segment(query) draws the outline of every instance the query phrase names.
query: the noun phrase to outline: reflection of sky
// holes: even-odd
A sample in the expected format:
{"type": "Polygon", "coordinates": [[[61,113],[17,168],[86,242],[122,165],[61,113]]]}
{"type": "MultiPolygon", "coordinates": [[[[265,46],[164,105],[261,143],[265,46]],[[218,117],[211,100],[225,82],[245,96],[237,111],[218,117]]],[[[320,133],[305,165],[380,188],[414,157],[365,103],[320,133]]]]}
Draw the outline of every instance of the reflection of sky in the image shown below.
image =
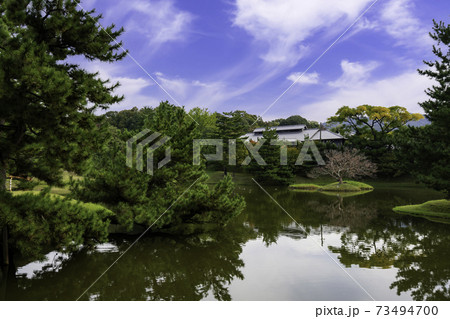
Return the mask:
{"type": "MultiPolygon", "coordinates": [[[[36,276],[35,275],[36,272],[40,272],[46,269],[54,272],[58,272],[60,266],[63,261],[68,259],[70,255],[54,251],[53,251],[44,256],[46,257],[41,261],[36,261],[29,263],[22,267],[18,267],[16,273],[17,276],[26,276],[29,280],[36,276]]],[[[98,252],[104,253],[111,252],[118,252],[118,247],[110,243],[104,243],[96,246],[95,249],[98,252]]]]}
{"type": "MultiPolygon", "coordinates": [[[[279,237],[277,243],[267,247],[261,238],[247,242],[240,257],[246,263],[242,271],[245,280],[235,279],[228,288],[233,300],[371,300],[364,292],[319,246],[321,238],[319,233],[300,240],[283,236],[279,237]]],[[[395,280],[397,270],[393,268],[387,269],[370,269],[354,267],[344,269],[357,281],[377,300],[411,300],[409,294],[396,295],[396,290],[389,289],[390,284],[395,280]]],[[[32,279],[36,273],[46,269],[57,272],[62,260],[68,259],[68,255],[54,252],[50,252],[42,262],[33,262],[17,269],[17,274],[32,279]]],[[[325,232],[323,247],[334,246],[341,247],[340,232],[331,233],[325,232]]],[[[104,253],[117,252],[118,247],[108,242],[97,246],[96,251],[104,253]]],[[[209,295],[206,300],[215,300],[213,296],[209,295]]],[[[330,253],[335,261],[338,255],[330,253]]]]}
{"type": "Polygon", "coordinates": [[[17,269],[16,274],[18,276],[25,276],[29,279],[32,279],[35,275],[36,272],[40,272],[47,268],[53,271],[57,272],[62,261],[68,258],[69,255],[56,252],[57,251],[52,251],[46,255],[44,261],[35,261],[17,269]]]}
{"type": "MultiPolygon", "coordinates": [[[[277,244],[266,247],[261,239],[249,241],[244,247],[241,256],[246,266],[242,269],[244,280],[237,279],[232,282],[229,289],[233,300],[371,300],[364,292],[319,246],[321,236],[312,236],[305,240],[296,240],[283,236],[278,239],[277,244]]],[[[345,270],[353,277],[377,300],[410,300],[411,296],[404,294],[397,296],[395,291],[388,288],[395,279],[396,269],[365,269],[354,266],[345,270]]],[[[340,234],[325,234],[324,246],[341,246],[340,234]]],[[[331,254],[335,260],[337,254],[331,254]]],[[[214,299],[210,296],[206,299],[214,299]]]]}

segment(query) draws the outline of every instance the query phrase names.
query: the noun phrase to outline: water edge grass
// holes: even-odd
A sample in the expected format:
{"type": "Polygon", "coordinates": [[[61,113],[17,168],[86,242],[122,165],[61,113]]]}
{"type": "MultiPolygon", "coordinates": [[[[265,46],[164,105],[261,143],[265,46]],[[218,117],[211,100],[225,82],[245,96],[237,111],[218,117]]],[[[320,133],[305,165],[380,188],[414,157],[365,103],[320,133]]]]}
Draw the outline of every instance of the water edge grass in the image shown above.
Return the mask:
{"type": "Polygon", "coordinates": [[[319,185],[309,183],[299,184],[295,184],[288,186],[292,189],[299,190],[311,191],[326,192],[355,192],[370,191],[374,189],[372,186],[365,183],[354,181],[345,181],[342,183],[336,182],[321,186],[319,185]]]}
{"type": "Polygon", "coordinates": [[[441,199],[439,200],[434,200],[428,201],[424,203],[415,205],[411,205],[397,206],[393,208],[393,211],[397,213],[406,214],[415,216],[422,217],[435,221],[437,219],[441,220],[443,219],[450,223],[450,200],[441,199]]]}

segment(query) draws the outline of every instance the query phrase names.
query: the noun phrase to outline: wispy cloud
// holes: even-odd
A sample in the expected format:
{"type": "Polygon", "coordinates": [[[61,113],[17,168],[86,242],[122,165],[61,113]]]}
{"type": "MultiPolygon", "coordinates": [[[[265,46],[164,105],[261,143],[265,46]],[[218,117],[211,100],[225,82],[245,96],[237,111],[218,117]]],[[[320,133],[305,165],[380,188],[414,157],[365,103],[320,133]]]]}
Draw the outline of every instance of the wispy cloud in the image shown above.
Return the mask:
{"type": "Polygon", "coordinates": [[[300,85],[305,84],[318,84],[319,82],[319,75],[317,72],[309,73],[305,73],[303,76],[301,72],[291,73],[287,78],[287,79],[300,85]]]}
{"type": "Polygon", "coordinates": [[[267,70],[254,75],[249,81],[236,83],[236,78],[242,75],[242,71],[237,68],[231,72],[223,72],[221,76],[216,76],[221,80],[193,80],[184,78],[177,76],[170,76],[157,71],[155,74],[157,81],[179,100],[184,105],[189,109],[193,107],[207,107],[213,111],[226,108],[227,110],[232,104],[234,98],[240,98],[246,94],[254,90],[264,83],[278,74],[278,70],[267,70]]]}
{"type": "Polygon", "coordinates": [[[379,22],[381,28],[389,35],[396,40],[396,44],[407,47],[429,48],[432,42],[428,35],[429,30],[414,14],[414,0],[391,0],[382,7],[379,22]]]}
{"type": "Polygon", "coordinates": [[[154,0],[150,1],[140,0],[118,0],[115,4],[107,13],[112,20],[116,16],[122,18],[126,16],[126,20],[124,24],[127,31],[139,34],[144,37],[142,44],[153,49],[156,49],[163,44],[176,41],[184,41],[189,33],[191,29],[194,16],[189,12],[177,8],[173,0],[154,0]]]}
{"type": "Polygon", "coordinates": [[[339,88],[346,87],[353,87],[358,86],[369,78],[372,71],[379,66],[379,63],[372,61],[366,63],[358,62],[350,62],[347,60],[342,60],[341,63],[342,75],[337,79],[328,83],[330,86],[339,88]]]}
{"type": "Polygon", "coordinates": [[[355,19],[372,0],[354,0],[336,1],[322,0],[308,1],[286,0],[236,0],[234,21],[234,25],[243,28],[258,41],[263,43],[268,47],[266,53],[261,56],[267,62],[294,64],[305,54],[309,45],[306,40],[317,41],[317,32],[334,33],[342,29],[355,19]]]}
{"type": "Polygon", "coordinates": [[[127,109],[132,107],[155,106],[159,105],[159,99],[157,99],[147,91],[156,86],[152,80],[146,77],[132,77],[126,76],[125,67],[119,64],[112,64],[97,62],[81,63],[89,72],[99,72],[99,78],[104,80],[109,79],[111,84],[119,82],[120,86],[115,90],[114,94],[120,95],[124,95],[124,100],[119,103],[115,104],[110,107],[110,110],[116,110],[127,109]]]}
{"type": "Polygon", "coordinates": [[[229,91],[226,87],[226,84],[220,81],[210,82],[204,82],[197,80],[191,80],[178,77],[172,77],[157,71],[155,74],[159,83],[174,95],[179,100],[183,102],[181,103],[189,108],[198,106],[201,107],[207,107],[211,108],[215,103],[219,103],[229,98],[229,91]]]}
{"type": "MultiPolygon", "coordinates": [[[[232,26],[228,16],[222,13],[230,8],[230,3],[221,1],[208,3],[208,13],[203,3],[189,5],[189,12],[180,0],[124,0],[106,1],[84,0],[85,3],[95,4],[105,16],[105,25],[113,22],[127,30],[122,37],[124,45],[142,66],[180,103],[188,108],[199,106],[222,111],[238,107],[259,114],[282,93],[306,69],[308,60],[313,60],[375,0],[232,0],[232,26]],[[215,31],[233,35],[220,40],[223,45],[219,46],[216,38],[195,36],[195,42],[191,40],[194,33],[207,31],[217,22],[215,31]],[[216,64],[210,63],[209,57],[213,57],[216,64]],[[203,66],[201,59],[206,59],[207,66],[203,66]],[[184,47],[179,51],[179,42],[184,47]],[[208,53],[199,56],[199,52],[208,53]]],[[[365,103],[385,105],[399,104],[418,109],[417,102],[424,99],[425,79],[416,74],[417,63],[425,57],[421,48],[430,48],[425,17],[418,15],[413,0],[381,0],[350,29],[329,54],[299,80],[299,84],[282,98],[271,114],[276,117],[297,113],[299,105],[309,105],[300,112],[311,119],[323,120],[344,104],[357,105],[365,103]],[[388,73],[383,79],[381,65],[388,73]],[[302,86],[308,86],[308,90],[301,90],[302,86]]],[[[126,108],[136,105],[156,105],[168,96],[128,59],[123,59],[117,69],[101,64],[102,77],[123,83],[118,93],[125,94],[126,100],[112,109],[126,108]]]]}
{"type": "Polygon", "coordinates": [[[363,80],[351,86],[346,86],[340,87],[320,97],[317,102],[309,103],[304,105],[299,109],[299,113],[304,115],[308,118],[321,121],[334,114],[340,106],[347,105],[353,107],[364,104],[387,106],[399,105],[407,108],[411,112],[423,113],[423,109],[417,103],[426,100],[426,95],[423,91],[433,83],[426,77],[420,75],[415,71],[409,71],[398,75],[376,80],[367,81],[363,80]]]}

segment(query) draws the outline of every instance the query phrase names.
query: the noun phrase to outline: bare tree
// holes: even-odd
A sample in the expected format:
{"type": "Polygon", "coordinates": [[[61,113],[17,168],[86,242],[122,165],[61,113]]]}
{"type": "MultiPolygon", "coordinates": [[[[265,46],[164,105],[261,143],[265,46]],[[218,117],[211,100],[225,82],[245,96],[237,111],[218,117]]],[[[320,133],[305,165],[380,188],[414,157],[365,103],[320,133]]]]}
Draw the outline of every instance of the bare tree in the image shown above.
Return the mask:
{"type": "Polygon", "coordinates": [[[333,150],[328,150],[324,152],[328,160],[324,166],[320,166],[316,168],[311,172],[311,176],[329,175],[339,181],[339,185],[343,183],[343,178],[348,178],[350,179],[365,176],[373,176],[377,170],[376,164],[372,163],[367,157],[360,153],[355,149],[344,149],[343,151],[333,150]]]}

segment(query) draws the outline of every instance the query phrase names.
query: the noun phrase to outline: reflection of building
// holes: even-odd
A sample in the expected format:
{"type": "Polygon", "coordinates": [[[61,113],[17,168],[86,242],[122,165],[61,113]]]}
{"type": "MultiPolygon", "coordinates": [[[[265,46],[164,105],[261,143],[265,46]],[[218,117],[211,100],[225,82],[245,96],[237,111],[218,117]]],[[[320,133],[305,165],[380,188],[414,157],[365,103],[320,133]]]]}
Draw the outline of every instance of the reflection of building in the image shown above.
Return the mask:
{"type": "MultiPolygon", "coordinates": [[[[304,125],[287,125],[285,126],[279,126],[269,128],[271,129],[275,129],[278,135],[278,139],[282,140],[291,141],[298,141],[302,142],[308,139],[314,141],[326,142],[330,142],[334,143],[338,145],[342,145],[345,140],[344,137],[336,133],[334,133],[323,128],[319,129],[320,128],[309,129],[304,125]]],[[[252,140],[255,141],[263,137],[263,133],[267,128],[256,128],[253,132],[245,134],[240,138],[244,138],[248,141],[252,140]]]]}

